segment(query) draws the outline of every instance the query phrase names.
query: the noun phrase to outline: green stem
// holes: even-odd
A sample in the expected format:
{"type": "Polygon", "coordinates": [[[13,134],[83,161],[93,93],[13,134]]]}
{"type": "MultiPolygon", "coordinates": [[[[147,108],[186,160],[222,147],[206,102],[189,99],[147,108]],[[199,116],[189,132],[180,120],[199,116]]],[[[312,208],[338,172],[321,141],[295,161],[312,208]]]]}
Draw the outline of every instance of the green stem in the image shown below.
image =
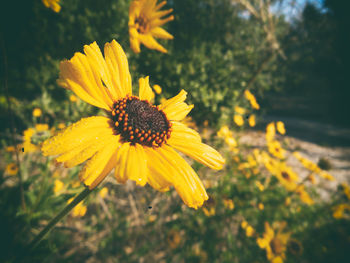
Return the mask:
{"type": "Polygon", "coordinates": [[[35,248],[40,242],[43,238],[60,220],[66,215],[81,201],[93,191],[88,188],[86,188],[77,196],[76,196],[74,200],[70,203],[55,217],[51,220],[48,224],[32,241],[28,246],[29,250],[29,251],[35,248]]]}

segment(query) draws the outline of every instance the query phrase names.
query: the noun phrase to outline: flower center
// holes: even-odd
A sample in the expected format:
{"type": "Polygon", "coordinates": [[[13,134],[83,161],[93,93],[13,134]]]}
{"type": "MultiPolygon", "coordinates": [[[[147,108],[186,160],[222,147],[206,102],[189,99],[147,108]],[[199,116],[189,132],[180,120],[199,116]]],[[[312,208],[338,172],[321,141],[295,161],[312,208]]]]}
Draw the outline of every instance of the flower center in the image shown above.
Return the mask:
{"type": "Polygon", "coordinates": [[[112,118],[116,132],[121,135],[124,140],[132,143],[133,144],[137,143],[151,147],[159,147],[170,138],[171,131],[171,124],[168,120],[164,112],[157,107],[145,100],[141,100],[134,96],[128,96],[115,102],[112,112],[112,118]]]}
{"type": "Polygon", "coordinates": [[[271,240],[270,245],[271,248],[273,253],[276,255],[283,253],[283,245],[281,241],[277,238],[275,238],[271,240]]]}
{"type": "Polygon", "coordinates": [[[282,172],[281,174],[283,178],[287,180],[291,180],[290,176],[287,172],[283,171],[282,172]]]}
{"type": "Polygon", "coordinates": [[[147,33],[149,29],[149,24],[147,19],[142,16],[140,16],[136,18],[135,21],[136,28],[139,33],[147,33]]]}

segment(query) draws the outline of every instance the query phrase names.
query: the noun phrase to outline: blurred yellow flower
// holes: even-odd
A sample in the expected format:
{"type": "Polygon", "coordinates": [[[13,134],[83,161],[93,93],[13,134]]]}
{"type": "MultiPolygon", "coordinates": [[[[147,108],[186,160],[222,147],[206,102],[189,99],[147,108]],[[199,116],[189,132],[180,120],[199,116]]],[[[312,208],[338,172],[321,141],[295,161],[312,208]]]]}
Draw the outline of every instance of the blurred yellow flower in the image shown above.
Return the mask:
{"type": "Polygon", "coordinates": [[[244,229],[248,226],[248,222],[246,221],[242,221],[241,223],[241,227],[244,229]]]}
{"type": "Polygon", "coordinates": [[[253,227],[249,225],[245,228],[247,238],[248,237],[252,237],[254,235],[255,231],[253,227]]]}
{"type": "Polygon", "coordinates": [[[237,145],[238,145],[236,140],[232,137],[226,137],[225,140],[226,144],[232,148],[237,147],[237,145]]]}
{"type": "Polygon", "coordinates": [[[234,115],[234,118],[233,119],[236,124],[236,125],[241,126],[244,124],[244,120],[242,116],[240,115],[234,115]]]}
{"type": "Polygon", "coordinates": [[[162,89],[159,85],[155,84],[157,85],[153,85],[153,88],[156,94],[161,94],[162,93],[162,89]]]}
{"type": "Polygon", "coordinates": [[[285,154],[286,152],[282,147],[279,141],[275,140],[270,140],[272,141],[268,141],[267,147],[268,145],[268,150],[271,154],[277,158],[282,159],[286,158],[285,157],[285,154]]]}
{"type": "Polygon", "coordinates": [[[40,117],[42,114],[42,112],[40,108],[35,108],[32,113],[33,116],[36,117],[40,117]]]}
{"type": "Polygon", "coordinates": [[[291,234],[290,232],[283,232],[284,228],[285,228],[286,224],[285,222],[277,222],[273,224],[273,229],[268,222],[265,222],[265,231],[262,238],[257,238],[257,243],[261,249],[265,249],[266,251],[267,259],[271,262],[275,263],[276,262],[283,262],[283,259],[285,259],[285,253],[287,248],[287,244],[291,234]],[[276,234],[276,230],[278,230],[277,232],[276,234]]]}
{"type": "Polygon", "coordinates": [[[147,48],[156,50],[167,54],[167,50],[155,40],[155,38],[168,39],[173,39],[173,36],[166,31],[161,26],[170,21],[175,20],[173,15],[163,19],[161,18],[169,14],[174,10],[171,9],[162,11],[158,11],[166,4],[166,0],[156,5],[157,0],[135,0],[131,2],[129,10],[129,27],[130,45],[132,50],[136,53],[140,53],[140,44],[144,44],[147,48]]]}
{"type": "Polygon", "coordinates": [[[285,205],[288,206],[291,204],[291,198],[289,197],[288,196],[285,200],[285,205]]]}
{"type": "Polygon", "coordinates": [[[70,101],[73,102],[77,102],[78,100],[78,99],[75,95],[71,94],[69,98],[70,101]]]}
{"type": "Polygon", "coordinates": [[[90,189],[95,189],[114,168],[114,174],[119,183],[124,183],[128,180],[132,180],[142,187],[147,183],[155,189],[163,192],[170,190],[170,185],[174,187],[186,205],[193,208],[199,208],[208,197],[205,189],[197,174],[176,150],[181,152],[209,167],[218,170],[222,168],[225,161],[215,149],[203,143],[199,134],[185,125],[181,122],[194,106],[185,103],[187,92],[183,90],[176,96],[155,107],[149,102],[152,92],[148,77],[139,79],[139,96],[132,95],[132,81],[126,56],[121,46],[114,40],[105,45],[105,55],[103,56],[96,42],[84,46],[84,54],[77,52],[72,59],[61,62],[58,84],[65,88],[70,89],[81,99],[108,112],[108,116],[95,116],[84,118],[68,127],[57,135],[45,141],[42,146],[44,156],[56,156],[56,162],[63,163],[67,167],[73,167],[86,161],[85,166],[79,173],[79,179],[90,189]]]}
{"type": "Polygon", "coordinates": [[[319,174],[319,176],[329,181],[334,181],[335,179],[332,175],[325,171],[321,171],[319,174]]]}
{"type": "Polygon", "coordinates": [[[179,232],[180,231],[174,230],[170,230],[168,234],[167,240],[169,245],[171,249],[175,249],[180,245],[181,241],[181,236],[179,232]]]}
{"type": "Polygon", "coordinates": [[[13,146],[8,146],[5,148],[6,152],[15,152],[16,150],[17,149],[13,146]]]}
{"type": "Polygon", "coordinates": [[[23,132],[24,141],[22,145],[22,149],[24,153],[28,153],[33,152],[39,149],[38,148],[36,145],[35,145],[31,143],[31,139],[34,134],[35,134],[35,130],[33,128],[29,128],[23,132]]]}
{"type": "Polygon", "coordinates": [[[49,128],[48,124],[37,124],[36,123],[35,128],[38,132],[47,131],[49,128]]]}
{"type": "MultiPolygon", "coordinates": [[[[73,217],[82,217],[86,214],[87,210],[87,208],[83,203],[82,201],[76,205],[73,209],[72,214],[73,217]]],[[[67,204],[71,203],[74,199],[74,198],[75,197],[71,198],[67,201],[67,204]]]]}
{"type": "Polygon", "coordinates": [[[235,112],[241,115],[245,114],[246,113],[246,109],[243,108],[239,106],[235,106],[234,109],[235,112]]]}
{"type": "Polygon", "coordinates": [[[148,220],[148,222],[154,222],[157,218],[157,216],[155,215],[149,215],[148,220]]]}
{"type": "Polygon", "coordinates": [[[64,183],[58,179],[56,179],[54,183],[54,193],[56,193],[56,194],[62,190],[64,186],[64,183]]]}
{"type": "Polygon", "coordinates": [[[228,210],[233,210],[235,206],[233,200],[231,199],[225,199],[223,200],[225,208],[230,209],[228,210]]]}
{"type": "Polygon", "coordinates": [[[250,127],[254,127],[256,124],[256,122],[255,115],[253,114],[249,116],[248,121],[250,127]]]}
{"type": "Polygon", "coordinates": [[[257,102],[255,97],[249,90],[245,90],[244,93],[245,97],[250,103],[252,107],[253,108],[259,110],[260,108],[259,104],[257,102]]]}
{"type": "Polygon", "coordinates": [[[217,133],[218,137],[223,138],[229,137],[233,137],[232,131],[230,131],[229,127],[226,125],[225,125],[220,128],[220,129],[217,133]]]}
{"type": "Polygon", "coordinates": [[[350,205],[348,204],[340,204],[338,205],[333,208],[334,212],[333,211],[333,216],[335,219],[339,219],[346,218],[346,216],[344,216],[344,211],[347,210],[350,212],[350,205]]]}
{"type": "Polygon", "coordinates": [[[207,208],[208,207],[203,207],[202,209],[204,213],[207,217],[211,217],[211,216],[215,215],[215,207],[211,207],[207,208]]]}
{"type": "Polygon", "coordinates": [[[59,123],[58,126],[59,129],[64,129],[66,127],[65,123],[59,123]]]}
{"type": "Polygon", "coordinates": [[[256,181],[255,183],[258,188],[260,191],[264,191],[265,188],[263,184],[262,185],[260,181],[256,181]]]}
{"type": "Polygon", "coordinates": [[[108,192],[108,188],[107,187],[103,187],[99,192],[99,196],[102,198],[105,198],[107,196],[108,192]]]}
{"type": "Polygon", "coordinates": [[[18,167],[15,163],[11,163],[7,165],[5,170],[5,174],[6,173],[9,175],[16,175],[18,172],[18,167]]]}
{"type": "Polygon", "coordinates": [[[281,184],[289,191],[294,191],[297,187],[297,183],[299,180],[299,176],[294,172],[290,166],[286,165],[286,163],[282,162],[277,165],[278,170],[277,168],[275,175],[278,179],[281,184]]]}
{"type": "Polygon", "coordinates": [[[264,210],[264,204],[263,203],[259,203],[258,206],[259,211],[260,210],[264,210]]]}
{"type": "Polygon", "coordinates": [[[61,10],[61,6],[59,4],[60,0],[42,0],[42,1],[45,6],[45,7],[50,8],[55,12],[57,13],[61,10]]]}
{"type": "Polygon", "coordinates": [[[343,182],[345,183],[341,183],[342,188],[343,186],[343,191],[349,201],[350,199],[350,187],[347,183],[343,182]]]}
{"type": "Polygon", "coordinates": [[[275,123],[273,122],[269,123],[266,127],[266,141],[268,142],[272,140],[273,140],[273,139],[275,136],[276,131],[275,127],[275,123]]]}
{"type": "Polygon", "coordinates": [[[281,134],[284,135],[286,132],[284,124],[282,121],[278,121],[276,124],[277,131],[281,134]]]}
{"type": "Polygon", "coordinates": [[[299,197],[303,203],[310,205],[313,205],[314,203],[314,201],[309,195],[306,191],[304,187],[304,185],[300,185],[296,190],[296,192],[299,196],[299,197]]]}

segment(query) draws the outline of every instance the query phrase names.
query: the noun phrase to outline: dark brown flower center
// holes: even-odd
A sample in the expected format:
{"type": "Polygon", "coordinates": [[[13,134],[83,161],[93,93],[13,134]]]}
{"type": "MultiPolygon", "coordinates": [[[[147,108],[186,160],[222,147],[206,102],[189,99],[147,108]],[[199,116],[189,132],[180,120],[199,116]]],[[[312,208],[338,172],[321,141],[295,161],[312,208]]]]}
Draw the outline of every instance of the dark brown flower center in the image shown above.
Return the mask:
{"type": "Polygon", "coordinates": [[[135,21],[136,28],[139,33],[147,33],[149,29],[149,25],[148,21],[145,17],[141,16],[140,16],[136,18],[135,21]]]}
{"type": "Polygon", "coordinates": [[[287,180],[291,180],[291,178],[289,174],[290,173],[288,173],[284,171],[281,173],[281,174],[283,178],[287,180]]]}
{"type": "Polygon", "coordinates": [[[151,147],[159,147],[170,138],[171,130],[171,124],[168,120],[164,112],[157,107],[145,100],[141,100],[134,96],[129,96],[114,103],[114,106],[112,112],[112,118],[116,132],[121,135],[124,140],[132,143],[133,144],[137,143],[151,147]]]}
{"type": "Polygon", "coordinates": [[[277,238],[275,238],[271,240],[270,245],[271,248],[273,253],[276,255],[283,253],[283,245],[281,241],[277,238]]]}

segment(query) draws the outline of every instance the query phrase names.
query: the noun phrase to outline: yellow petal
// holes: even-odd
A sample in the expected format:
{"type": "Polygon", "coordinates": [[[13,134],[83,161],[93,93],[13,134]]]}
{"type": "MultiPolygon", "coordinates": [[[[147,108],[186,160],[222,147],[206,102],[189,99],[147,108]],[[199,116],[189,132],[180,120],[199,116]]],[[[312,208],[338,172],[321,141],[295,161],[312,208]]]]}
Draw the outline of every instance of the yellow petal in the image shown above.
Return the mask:
{"type": "Polygon", "coordinates": [[[203,185],[198,176],[192,168],[181,156],[170,147],[166,145],[164,145],[161,147],[153,149],[153,154],[149,155],[149,154],[152,149],[148,148],[145,149],[147,156],[152,156],[151,161],[147,163],[150,170],[155,174],[167,181],[173,184],[176,190],[186,205],[187,205],[196,209],[203,204],[204,201],[208,199],[208,196],[203,185]]]}
{"type": "Polygon", "coordinates": [[[194,105],[187,105],[184,101],[186,98],[187,92],[183,90],[181,90],[179,94],[172,98],[167,100],[163,103],[160,106],[160,107],[166,115],[169,120],[173,120],[178,121],[184,119],[187,115],[192,109],[194,105]]]}
{"type": "Polygon", "coordinates": [[[121,46],[114,40],[111,42],[105,44],[104,50],[106,63],[109,69],[111,76],[111,80],[116,91],[116,92],[121,98],[126,96],[128,94],[132,95],[132,83],[131,76],[129,70],[128,61],[126,56],[121,46]]]}
{"type": "Polygon", "coordinates": [[[152,90],[149,84],[149,78],[147,75],[147,77],[139,79],[139,96],[140,100],[144,100],[151,101],[151,100],[153,96],[152,90]]]}
{"type": "Polygon", "coordinates": [[[152,49],[159,51],[163,53],[167,53],[167,50],[154,39],[152,35],[148,34],[139,34],[139,36],[138,37],[140,42],[147,47],[147,48],[152,49]]]}
{"type": "Polygon", "coordinates": [[[140,49],[140,42],[138,38],[138,36],[139,34],[135,28],[131,28],[129,29],[130,41],[130,46],[134,53],[139,54],[141,50],[140,49]]]}
{"type": "Polygon", "coordinates": [[[83,170],[80,172],[79,177],[82,182],[91,189],[95,188],[106,176],[115,166],[117,161],[116,158],[116,153],[120,145],[118,136],[110,136],[102,149],[94,155],[92,159],[88,161],[83,170]]]}
{"type": "Polygon", "coordinates": [[[103,109],[110,110],[109,106],[98,98],[93,95],[90,89],[91,87],[90,85],[86,85],[85,80],[81,76],[80,72],[81,68],[77,68],[71,61],[62,61],[60,64],[60,76],[57,82],[59,85],[67,89],[71,89],[79,98],[90,104],[103,109]]]}
{"type": "Polygon", "coordinates": [[[87,144],[91,142],[100,138],[100,133],[107,134],[113,134],[113,130],[110,126],[108,118],[101,116],[94,116],[92,117],[84,118],[76,123],[71,125],[57,135],[47,140],[43,143],[42,149],[44,156],[53,155],[57,155],[65,153],[72,150],[77,147],[83,144],[87,144]]]}
{"type": "Polygon", "coordinates": [[[143,147],[138,144],[132,145],[129,143],[124,143],[118,152],[117,157],[117,164],[115,170],[115,176],[119,182],[124,183],[128,179],[134,180],[138,185],[144,186],[147,181],[147,173],[146,158],[143,147]]]}
{"type": "Polygon", "coordinates": [[[213,169],[222,169],[223,165],[225,161],[221,155],[217,151],[211,147],[205,144],[201,143],[196,137],[189,133],[189,130],[192,130],[183,125],[176,124],[173,128],[171,135],[167,142],[171,146],[187,155],[201,163],[213,169]]]}

